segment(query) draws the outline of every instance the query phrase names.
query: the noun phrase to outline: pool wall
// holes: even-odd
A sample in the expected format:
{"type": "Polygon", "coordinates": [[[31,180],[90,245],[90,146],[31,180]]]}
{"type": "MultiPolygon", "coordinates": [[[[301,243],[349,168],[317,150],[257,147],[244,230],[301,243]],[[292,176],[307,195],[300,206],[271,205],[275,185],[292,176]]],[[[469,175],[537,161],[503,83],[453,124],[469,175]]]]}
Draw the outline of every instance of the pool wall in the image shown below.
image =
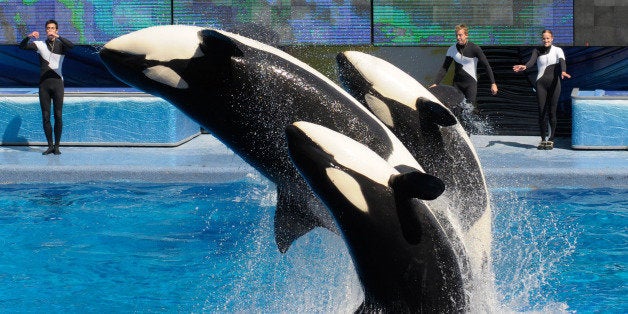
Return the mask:
{"type": "MultiPolygon", "coordinates": [[[[534,88],[534,82],[536,78],[536,67],[523,73],[513,73],[512,64],[520,64],[530,58],[535,46],[488,46],[481,46],[489,61],[500,91],[497,96],[490,93],[490,82],[483,67],[478,67],[478,92],[476,106],[479,118],[486,119],[490,126],[490,131],[484,134],[497,135],[538,136],[538,105],[534,88]]],[[[557,137],[570,137],[572,128],[571,98],[570,94],[573,88],[588,90],[603,88],[609,90],[628,90],[628,47],[623,46],[562,47],[566,55],[567,71],[573,78],[561,80],[562,88],[557,111],[558,118],[557,137]]],[[[294,45],[279,47],[284,51],[313,67],[337,83],[336,62],[336,55],[342,51],[353,50],[365,52],[388,61],[407,73],[425,86],[430,85],[442,65],[447,46],[430,46],[316,45],[294,45]]],[[[99,47],[80,45],[76,45],[68,54],[63,66],[64,80],[66,88],[71,87],[130,87],[114,77],[105,67],[98,55],[99,47]]],[[[11,45],[0,45],[0,87],[38,87],[40,67],[37,54],[20,50],[17,44],[11,45]]],[[[453,71],[449,71],[441,84],[452,84],[453,71]]]]}
{"type": "Polygon", "coordinates": [[[572,99],[572,148],[577,149],[628,149],[628,91],[607,91],[598,89],[593,91],[579,90],[579,88],[574,88],[571,95],[572,99]]]}
{"type": "MultiPolygon", "coordinates": [[[[164,99],[146,94],[122,89],[109,90],[81,89],[66,89],[63,110],[63,125],[62,144],[76,146],[176,146],[200,134],[200,126],[164,99]]],[[[0,89],[0,132],[2,132],[2,145],[46,145],[42,128],[41,113],[37,90],[24,88],[0,89]]],[[[50,121],[54,123],[52,116],[50,121]]]]}

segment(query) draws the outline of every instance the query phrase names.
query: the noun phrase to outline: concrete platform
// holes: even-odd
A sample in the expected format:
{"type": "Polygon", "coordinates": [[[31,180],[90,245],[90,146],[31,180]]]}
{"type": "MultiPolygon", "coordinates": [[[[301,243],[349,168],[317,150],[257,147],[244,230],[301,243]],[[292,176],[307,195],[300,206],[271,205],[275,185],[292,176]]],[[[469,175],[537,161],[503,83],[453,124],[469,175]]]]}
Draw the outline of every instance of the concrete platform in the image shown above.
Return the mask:
{"type": "Polygon", "coordinates": [[[256,171],[211,135],[202,134],[177,147],[101,147],[61,146],[61,155],[41,155],[46,146],[0,146],[0,184],[30,182],[80,182],[103,181],[156,182],[223,182],[240,180],[256,171]]]}
{"type": "Polygon", "coordinates": [[[488,136],[472,135],[471,139],[475,146],[483,166],[488,183],[491,188],[510,187],[535,188],[560,187],[607,187],[628,188],[628,150],[572,150],[570,138],[556,138],[554,150],[537,150],[541,138],[528,136],[488,136]]]}
{"type": "MultiPolygon", "coordinates": [[[[177,147],[61,147],[61,155],[41,155],[45,146],[0,146],[0,184],[38,182],[134,181],[145,182],[224,182],[244,179],[248,176],[258,178],[260,174],[211,135],[203,134],[177,147]]],[[[572,150],[569,137],[558,139],[553,150],[548,151],[535,149],[539,141],[536,137],[520,136],[495,136],[471,135],[472,140],[482,163],[489,186],[493,188],[595,187],[609,187],[628,188],[628,150],[600,150],[588,151],[572,150]]]]}

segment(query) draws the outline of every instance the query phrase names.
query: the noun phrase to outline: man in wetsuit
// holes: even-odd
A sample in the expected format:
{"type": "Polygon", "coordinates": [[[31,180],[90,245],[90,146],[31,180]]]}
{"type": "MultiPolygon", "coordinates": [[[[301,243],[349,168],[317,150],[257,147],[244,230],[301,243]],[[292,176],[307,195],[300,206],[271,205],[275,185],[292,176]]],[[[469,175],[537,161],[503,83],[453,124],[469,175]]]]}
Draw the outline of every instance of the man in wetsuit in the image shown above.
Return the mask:
{"type": "Polygon", "coordinates": [[[457,42],[448,49],[444,63],[437,74],[434,83],[431,87],[438,85],[442,80],[446,74],[452,62],[455,61],[455,68],[453,82],[453,86],[459,89],[465,96],[468,103],[475,103],[477,92],[477,65],[479,60],[485,67],[491,82],[491,92],[494,96],[498,91],[492,70],[486,57],[480,47],[468,40],[468,27],[461,23],[455,27],[457,42]]]}
{"type": "Polygon", "coordinates": [[[33,50],[38,51],[41,69],[39,84],[39,98],[42,114],[44,131],[48,145],[48,149],[42,153],[46,155],[53,153],[57,155],[61,154],[59,148],[62,130],[62,111],[64,95],[64,86],[62,72],[62,66],[66,52],[74,47],[72,42],[58,35],[58,23],[54,20],[48,20],[46,23],[46,40],[29,42],[30,39],[39,39],[39,32],[35,31],[31,33],[21,41],[19,48],[27,50],[33,50]],[[51,101],[54,106],[54,146],[52,135],[53,131],[50,120],[51,108],[51,101]]]}
{"type": "Polygon", "coordinates": [[[538,73],[535,85],[539,107],[539,123],[541,135],[541,142],[537,148],[542,149],[549,150],[553,149],[555,132],[557,124],[556,110],[561,90],[560,78],[572,78],[566,71],[566,64],[564,52],[561,48],[552,45],[553,39],[553,33],[549,30],[542,31],[542,38],[543,46],[536,48],[532,53],[530,60],[524,65],[513,65],[513,71],[517,72],[524,71],[529,67],[537,63],[538,73]],[[548,118],[549,115],[550,133],[549,139],[546,141],[548,118]]]}

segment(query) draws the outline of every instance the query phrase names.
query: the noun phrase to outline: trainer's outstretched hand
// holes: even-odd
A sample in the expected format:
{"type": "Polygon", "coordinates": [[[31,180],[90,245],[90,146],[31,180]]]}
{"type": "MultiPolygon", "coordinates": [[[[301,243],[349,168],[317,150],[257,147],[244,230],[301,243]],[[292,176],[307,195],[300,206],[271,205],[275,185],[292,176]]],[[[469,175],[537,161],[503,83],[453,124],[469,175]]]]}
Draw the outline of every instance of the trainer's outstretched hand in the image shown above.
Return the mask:
{"type": "Polygon", "coordinates": [[[528,68],[524,65],[514,65],[513,67],[513,71],[516,72],[518,72],[526,70],[528,68]]]}

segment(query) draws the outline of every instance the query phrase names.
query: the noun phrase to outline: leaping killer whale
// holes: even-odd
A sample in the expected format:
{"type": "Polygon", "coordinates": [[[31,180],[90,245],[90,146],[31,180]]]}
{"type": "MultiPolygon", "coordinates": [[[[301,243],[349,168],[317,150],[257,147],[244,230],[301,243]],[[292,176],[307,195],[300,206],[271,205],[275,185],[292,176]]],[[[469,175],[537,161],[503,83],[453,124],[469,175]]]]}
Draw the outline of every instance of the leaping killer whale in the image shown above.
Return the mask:
{"type": "Polygon", "coordinates": [[[346,135],[369,147],[401,172],[422,170],[417,161],[389,129],[344,90],[311,67],[280,50],[243,36],[219,30],[183,25],[170,25],[146,28],[116,38],[105,44],[98,54],[111,73],[124,82],[148,93],[159,96],[169,101],[209,131],[255,168],[277,185],[278,197],[275,219],[275,239],[281,252],[285,252],[294,240],[318,226],[337,232],[337,227],[320,201],[312,192],[289,159],[284,128],[296,121],[311,121],[346,135]]]}
{"type": "Polygon", "coordinates": [[[449,109],[456,106],[464,99],[453,93],[442,98],[450,103],[446,106],[435,96],[413,78],[387,61],[365,53],[354,51],[346,51],[336,55],[340,84],[386,124],[408,148],[427,173],[437,176],[444,181],[446,188],[442,196],[429,204],[432,208],[440,209],[439,219],[445,224],[451,219],[442,216],[451,212],[460,226],[452,226],[448,233],[453,235],[459,227],[464,241],[459,255],[468,257],[472,271],[468,270],[467,275],[482,273],[481,278],[492,275],[491,262],[491,212],[489,194],[480,162],[474,147],[467,133],[449,109]],[[432,117],[435,112],[439,112],[440,120],[432,117]]]}
{"type": "Polygon", "coordinates": [[[429,207],[416,199],[432,200],[439,196],[445,188],[441,180],[431,175],[419,172],[401,174],[384,160],[365,146],[343,135],[318,125],[307,122],[297,122],[286,128],[290,156],[306,180],[331,211],[338,223],[351,255],[364,292],[364,302],[356,312],[408,313],[456,313],[465,311],[465,296],[461,272],[456,253],[442,227],[429,207]],[[414,230],[418,230],[419,234],[415,241],[409,241],[400,222],[412,221],[414,230]]]}

